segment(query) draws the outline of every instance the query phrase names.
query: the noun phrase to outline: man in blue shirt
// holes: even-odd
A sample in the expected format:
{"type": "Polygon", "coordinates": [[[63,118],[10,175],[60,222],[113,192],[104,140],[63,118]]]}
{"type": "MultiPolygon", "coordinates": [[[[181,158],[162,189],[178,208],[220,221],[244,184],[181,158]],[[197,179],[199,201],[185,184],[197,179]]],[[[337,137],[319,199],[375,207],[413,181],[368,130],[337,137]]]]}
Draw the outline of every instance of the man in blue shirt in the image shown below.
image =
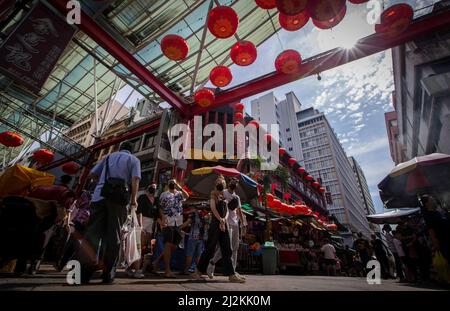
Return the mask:
{"type": "Polygon", "coordinates": [[[101,193],[106,181],[111,178],[120,179],[124,181],[130,193],[131,198],[130,202],[131,208],[137,208],[137,194],[141,177],[141,168],[140,161],[135,156],[131,154],[132,146],[129,142],[123,142],[120,147],[118,152],[114,152],[98,163],[91,171],[90,177],[98,181],[92,199],[92,212],[86,232],[80,248],[79,256],[79,260],[81,264],[81,279],[82,283],[88,283],[93,273],[95,272],[97,263],[97,254],[101,254],[98,262],[101,266],[103,270],[102,278],[104,283],[108,284],[113,282],[120,249],[121,228],[127,216],[127,211],[126,207],[127,203],[119,202],[113,199],[102,197],[101,193]],[[101,244],[101,250],[98,249],[101,244]]]}

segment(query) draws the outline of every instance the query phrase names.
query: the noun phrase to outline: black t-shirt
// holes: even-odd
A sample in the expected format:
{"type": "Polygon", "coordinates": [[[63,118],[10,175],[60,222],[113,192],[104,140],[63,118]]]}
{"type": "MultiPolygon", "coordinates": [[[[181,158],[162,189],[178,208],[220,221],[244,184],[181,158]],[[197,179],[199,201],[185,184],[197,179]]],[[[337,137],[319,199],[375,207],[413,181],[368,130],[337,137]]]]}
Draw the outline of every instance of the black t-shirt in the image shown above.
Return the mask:
{"type": "Polygon", "coordinates": [[[158,212],[159,210],[159,198],[155,197],[154,203],[151,202],[146,194],[143,194],[138,197],[137,201],[138,205],[137,212],[138,214],[142,214],[143,217],[154,218],[158,218],[159,214],[158,212]]]}

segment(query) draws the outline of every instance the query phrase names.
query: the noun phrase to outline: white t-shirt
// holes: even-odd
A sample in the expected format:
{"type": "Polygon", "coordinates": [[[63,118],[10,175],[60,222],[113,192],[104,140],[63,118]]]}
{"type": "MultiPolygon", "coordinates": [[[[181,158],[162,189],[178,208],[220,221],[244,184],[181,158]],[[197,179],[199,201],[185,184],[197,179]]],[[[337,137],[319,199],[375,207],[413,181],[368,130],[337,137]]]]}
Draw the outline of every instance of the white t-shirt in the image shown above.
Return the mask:
{"type": "Polygon", "coordinates": [[[236,209],[232,210],[228,209],[228,212],[227,223],[232,226],[239,226],[239,219],[237,213],[237,208],[241,208],[241,204],[239,196],[230,192],[228,189],[223,190],[225,201],[226,199],[228,203],[233,197],[236,197],[238,200],[238,206],[236,209]]]}
{"type": "Polygon", "coordinates": [[[335,255],[336,251],[333,245],[329,244],[326,244],[322,246],[321,250],[324,254],[324,258],[327,259],[335,259],[336,257],[335,255]]]}

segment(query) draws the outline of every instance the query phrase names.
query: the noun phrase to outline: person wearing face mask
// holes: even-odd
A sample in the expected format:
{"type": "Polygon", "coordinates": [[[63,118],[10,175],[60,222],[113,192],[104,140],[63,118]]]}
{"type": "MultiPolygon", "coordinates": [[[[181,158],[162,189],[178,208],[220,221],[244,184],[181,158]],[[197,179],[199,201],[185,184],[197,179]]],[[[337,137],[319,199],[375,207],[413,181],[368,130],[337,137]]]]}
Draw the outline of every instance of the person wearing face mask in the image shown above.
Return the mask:
{"type": "MultiPolygon", "coordinates": [[[[164,248],[162,256],[165,264],[165,278],[176,278],[170,268],[171,254],[176,248],[182,239],[181,230],[186,224],[183,223],[183,209],[182,204],[190,195],[172,178],[168,183],[168,190],[161,194],[159,201],[162,227],[162,233],[164,244],[164,248]]],[[[157,271],[161,257],[158,257],[153,263],[154,270],[157,271]]]]}
{"type": "Polygon", "coordinates": [[[195,272],[194,272],[193,277],[200,278],[207,273],[208,264],[215,254],[217,245],[219,245],[222,254],[223,272],[224,275],[229,277],[229,282],[240,283],[245,282],[245,279],[236,274],[233,266],[232,257],[232,253],[229,230],[226,221],[228,214],[227,200],[225,199],[224,190],[226,186],[225,179],[221,175],[216,181],[216,189],[211,192],[210,205],[212,214],[212,218],[208,233],[208,239],[206,243],[206,248],[201,256],[195,272]]]}
{"type": "MultiPolygon", "coordinates": [[[[237,185],[238,181],[236,179],[232,179],[228,184],[228,188],[223,191],[223,194],[228,206],[228,212],[226,222],[227,223],[231,241],[232,257],[232,262],[234,270],[236,270],[237,260],[240,240],[239,235],[239,224],[244,224],[243,215],[242,215],[240,198],[235,192],[237,185]]],[[[207,273],[208,277],[212,279],[214,275],[215,265],[222,257],[221,249],[217,247],[215,254],[213,258],[210,262],[207,269],[207,273]]],[[[239,276],[245,279],[236,272],[235,273],[239,276]]]]}

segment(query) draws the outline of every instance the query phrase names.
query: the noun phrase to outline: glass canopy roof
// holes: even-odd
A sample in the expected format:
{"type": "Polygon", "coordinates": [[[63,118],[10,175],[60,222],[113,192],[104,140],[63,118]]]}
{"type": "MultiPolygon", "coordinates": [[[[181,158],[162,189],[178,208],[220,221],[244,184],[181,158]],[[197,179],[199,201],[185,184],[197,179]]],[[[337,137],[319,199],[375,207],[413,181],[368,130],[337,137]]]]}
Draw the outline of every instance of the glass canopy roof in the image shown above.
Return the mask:
{"type": "MultiPolygon", "coordinates": [[[[254,1],[214,1],[214,6],[218,4],[231,6],[239,14],[240,22],[237,34],[229,39],[219,40],[207,31],[203,49],[200,51],[202,35],[208,10],[211,4],[210,0],[158,0],[154,1],[140,0],[122,0],[97,2],[85,0],[81,2],[84,10],[95,17],[96,21],[127,49],[132,52],[139,61],[170,88],[186,97],[191,95],[191,89],[207,82],[211,68],[219,64],[230,65],[229,48],[239,40],[251,40],[257,47],[280,29],[276,10],[267,11],[258,8],[254,1]],[[161,54],[160,42],[166,34],[178,34],[186,39],[190,47],[189,56],[182,62],[173,62],[161,54]],[[201,54],[195,85],[193,81],[197,59],[201,54]]],[[[0,93],[2,101],[9,106],[3,105],[2,118],[28,131],[38,126],[30,123],[32,119],[20,120],[20,109],[25,109],[60,128],[65,128],[91,114],[95,110],[94,91],[94,62],[96,66],[98,107],[107,103],[118,89],[122,80],[145,98],[157,102],[163,101],[150,88],[142,83],[112,56],[81,31],[78,31],[60,59],[39,94],[32,94],[0,74],[0,93]]],[[[30,7],[31,2],[19,15],[1,30],[5,36],[12,31],[17,23],[30,7]]],[[[0,132],[11,129],[4,122],[0,122],[0,132]]],[[[15,149],[11,154],[11,159],[19,150],[15,149]]],[[[0,156],[5,151],[0,150],[0,156]]]]}

